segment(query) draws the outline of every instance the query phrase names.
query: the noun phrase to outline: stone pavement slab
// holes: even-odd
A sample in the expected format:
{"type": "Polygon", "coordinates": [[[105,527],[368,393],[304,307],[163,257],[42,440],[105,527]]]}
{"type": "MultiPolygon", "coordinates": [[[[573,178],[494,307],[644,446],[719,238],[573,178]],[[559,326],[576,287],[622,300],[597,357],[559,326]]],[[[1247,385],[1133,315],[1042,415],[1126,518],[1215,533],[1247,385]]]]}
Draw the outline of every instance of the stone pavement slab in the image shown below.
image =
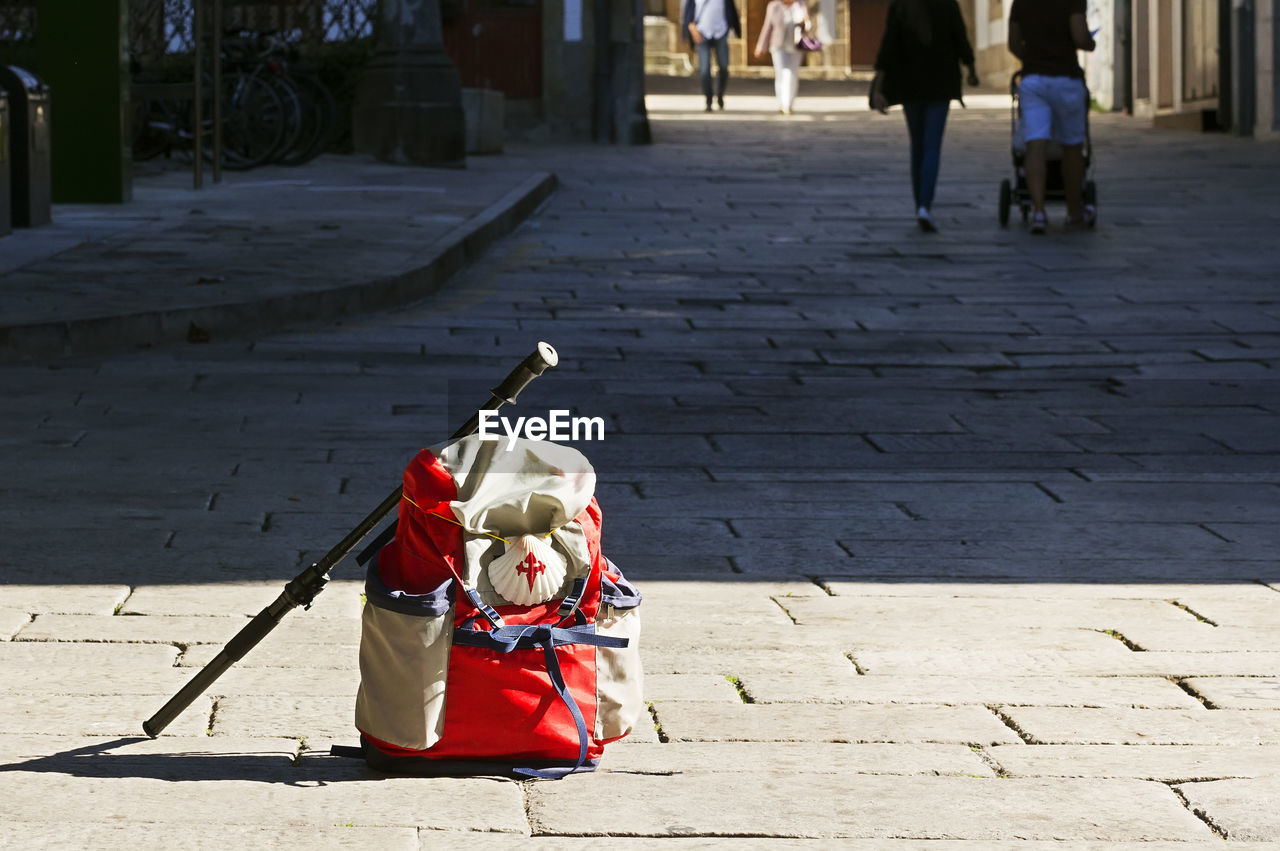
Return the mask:
{"type": "Polygon", "coordinates": [[[717,701],[735,704],[743,701],[735,683],[728,676],[708,673],[690,674],[662,674],[648,673],[645,677],[645,694],[647,699],[653,701],[680,700],[717,701]]]}
{"type": "Polygon", "coordinates": [[[837,745],[795,742],[668,742],[657,746],[641,744],[635,746],[629,737],[625,745],[610,753],[604,765],[605,770],[618,773],[661,774],[737,773],[749,767],[752,772],[782,776],[797,772],[825,773],[842,776],[853,774],[899,775],[921,774],[989,777],[993,772],[972,747],[965,745],[922,743],[853,743],[837,745]]]}
{"type": "Polygon", "coordinates": [[[2,641],[0,645],[0,670],[7,684],[21,683],[24,673],[30,671],[69,669],[91,671],[119,682],[119,677],[140,669],[171,669],[181,653],[177,647],[162,645],[111,645],[95,642],[75,642],[63,643],[2,641]]]}
{"type": "MultiPolygon", "coordinates": [[[[375,847],[401,851],[418,851],[422,846],[417,827],[368,827],[352,825],[313,826],[303,831],[297,825],[267,826],[210,824],[193,828],[190,824],[142,823],[129,824],[43,822],[0,825],[0,843],[34,849],[80,847],[129,851],[140,848],[178,848],[217,851],[230,847],[288,849],[361,849],[375,847]]],[[[465,842],[469,834],[456,834],[454,842],[465,842]]]]}
{"type": "MultiPolygon", "coordinates": [[[[195,616],[180,615],[147,617],[127,616],[40,615],[14,635],[15,641],[69,642],[90,641],[184,645],[213,643],[224,644],[246,626],[250,619],[245,617],[195,616]]],[[[270,640],[274,644],[289,642],[318,643],[358,643],[360,635],[358,618],[331,618],[315,616],[303,619],[291,619],[271,634],[270,640]]]]}
{"type": "Polygon", "coordinates": [[[971,677],[1034,676],[1048,669],[1072,676],[1130,676],[1151,673],[1145,668],[1130,662],[1134,654],[1118,642],[1114,648],[1109,645],[1093,650],[1018,649],[1006,650],[998,647],[978,650],[920,649],[889,650],[876,647],[862,648],[850,641],[851,658],[859,669],[872,676],[949,676],[961,672],[971,677]]]}
{"type": "Polygon", "coordinates": [[[1125,641],[1147,651],[1226,652],[1275,652],[1280,650],[1280,628],[1274,627],[1257,628],[1251,627],[1216,626],[1204,621],[1176,625],[1144,623],[1131,621],[1116,631],[1122,634],[1125,641]]]}
{"type": "MultiPolygon", "coordinates": [[[[131,668],[126,661],[116,659],[113,653],[103,652],[99,657],[114,663],[100,667],[75,665],[73,654],[62,655],[55,652],[49,656],[56,663],[46,667],[39,667],[25,662],[20,666],[0,664],[0,671],[11,678],[12,687],[28,696],[58,694],[99,694],[103,693],[153,696],[175,692],[195,673],[193,669],[148,666],[131,668]]],[[[54,649],[70,646],[63,644],[54,649]]]]}
{"type": "Polygon", "coordinates": [[[10,639],[20,631],[30,624],[32,617],[28,612],[17,609],[0,609],[0,638],[10,639]]]}
{"type": "MultiPolygon", "coordinates": [[[[209,728],[213,736],[241,737],[258,734],[299,738],[316,737],[334,738],[353,735],[355,693],[359,683],[358,676],[348,676],[348,689],[337,694],[315,694],[313,690],[281,687],[275,694],[242,696],[235,693],[216,699],[209,728]]],[[[213,690],[220,692],[222,688],[219,684],[213,690]]]]}
{"type": "MultiPolygon", "coordinates": [[[[1104,583],[1070,582],[1019,583],[1004,581],[981,582],[913,581],[908,579],[881,582],[823,575],[820,586],[832,596],[881,597],[908,597],[937,596],[949,598],[994,598],[1010,600],[1035,599],[1050,601],[1114,599],[1146,599],[1176,601],[1190,592],[1213,594],[1216,599],[1236,599],[1240,597],[1252,597],[1257,589],[1268,587],[1254,582],[1220,582],[1212,585],[1160,583],[1104,583]]],[[[1057,493],[1062,485],[1055,485],[1052,492],[1057,493]]]]}
{"type": "Polygon", "coordinates": [[[1273,712],[1237,710],[1200,710],[1025,707],[1005,707],[1003,711],[1011,721],[1031,741],[1050,744],[1190,744],[1213,745],[1249,744],[1268,745],[1280,744],[1280,716],[1273,712]]]}
{"type": "Polygon", "coordinates": [[[153,643],[173,645],[224,642],[250,622],[246,617],[156,617],[56,615],[39,615],[13,638],[18,642],[52,642],[101,641],[109,643],[153,643]]]}
{"type": "MultiPolygon", "coordinates": [[[[257,827],[395,827],[510,832],[523,833],[527,830],[520,788],[516,784],[469,779],[464,780],[402,779],[391,785],[359,766],[239,770],[215,783],[206,779],[173,779],[167,762],[175,757],[159,757],[144,766],[123,766],[120,774],[110,778],[112,795],[94,794],[102,785],[101,776],[81,776],[57,770],[33,772],[14,770],[0,777],[7,799],[33,802],[19,820],[33,822],[100,823],[124,820],[188,825],[188,829],[199,830],[202,825],[257,827]],[[55,813],[35,804],[54,800],[60,803],[55,813]]],[[[201,765],[200,757],[180,757],[175,759],[201,765]]]]}
{"type": "Polygon", "coordinates": [[[1189,805],[1228,840],[1253,841],[1272,840],[1280,830],[1280,811],[1273,804],[1280,799],[1280,778],[1274,773],[1267,777],[1252,779],[1219,780],[1201,783],[1185,783],[1175,787],[1187,800],[1189,805]]]}
{"type": "MultiPolygon", "coordinates": [[[[792,849],[811,849],[817,846],[864,851],[953,851],[972,847],[972,843],[961,840],[869,839],[791,839],[771,838],[625,837],[609,837],[609,845],[629,849],[707,849],[721,848],[730,843],[736,848],[759,849],[773,848],[792,849]]],[[[1201,843],[1177,842],[1102,842],[1080,841],[1072,842],[1070,847],[1084,851],[1187,851],[1192,848],[1222,848],[1221,840],[1213,839],[1201,843]]],[[[563,847],[564,837],[554,837],[543,839],[518,837],[497,834],[484,837],[485,844],[500,848],[525,848],[547,851],[563,847]]],[[[1045,851],[1062,848],[1063,843],[1054,841],[1011,840],[982,842],[982,847],[994,851],[1045,851]]],[[[442,832],[432,832],[424,837],[446,846],[466,843],[477,838],[470,834],[442,832]]],[[[1278,844],[1242,842],[1228,846],[1234,851],[1275,851],[1278,844]]]]}
{"type": "Polygon", "coordinates": [[[1048,667],[1066,676],[1152,676],[1177,678],[1225,676],[1276,676],[1280,669],[1280,653],[1265,651],[1242,653],[1176,652],[1155,651],[1145,652],[1128,651],[1120,641],[1116,641],[1118,649],[1109,651],[1003,651],[998,648],[980,653],[925,649],[889,650],[873,648],[852,650],[857,664],[870,675],[948,675],[960,670],[979,676],[1027,676],[1039,674],[1048,667]]]}
{"type": "Polygon", "coordinates": [[[1016,777],[1048,776],[1061,777],[1106,777],[1150,779],[1166,782],[1179,782],[1199,778],[1236,777],[1256,777],[1274,774],[1280,762],[1280,746],[1227,743],[1210,745],[998,745],[987,748],[986,753],[1008,775],[1016,777]]]}
{"type": "MultiPolygon", "coordinates": [[[[248,669],[330,669],[350,671],[356,669],[358,662],[358,643],[342,644],[327,644],[300,642],[279,642],[273,634],[238,663],[236,667],[248,669]]],[[[178,665],[184,668],[202,668],[223,648],[221,643],[188,646],[178,659],[178,665]]]]}
{"type": "Polygon", "coordinates": [[[848,672],[853,665],[846,656],[822,643],[768,644],[747,649],[738,643],[709,641],[696,644],[684,644],[648,642],[646,637],[642,637],[642,658],[646,672],[665,674],[710,674],[722,676],[739,676],[758,670],[801,673],[838,677],[848,672]]]}
{"type": "MultiPolygon", "coordinates": [[[[133,589],[119,610],[120,615],[209,616],[253,616],[274,601],[284,588],[279,582],[251,582],[195,587],[189,585],[143,586],[133,589]]],[[[363,581],[333,579],[327,584],[324,593],[314,605],[315,613],[324,617],[359,618],[361,609],[360,595],[363,591],[363,581]]]]}
{"type": "Polygon", "coordinates": [[[1258,585],[1258,592],[1248,598],[1225,600],[1192,591],[1184,595],[1184,604],[1193,609],[1202,617],[1218,626],[1252,628],[1267,630],[1280,629],[1280,601],[1270,599],[1280,594],[1269,593],[1267,588],[1258,585]]]}
{"type": "Polygon", "coordinates": [[[1209,705],[1223,709],[1256,709],[1271,710],[1280,709],[1280,677],[1219,677],[1215,678],[1189,678],[1182,681],[1209,705]]]}
{"type": "Polygon", "coordinates": [[[830,702],[896,703],[1062,706],[1135,706],[1153,708],[1199,708],[1200,702],[1167,679],[1155,677],[967,676],[891,676],[859,675],[851,669],[843,675],[789,674],[750,669],[740,675],[741,688],[755,703],[830,702]]]}
{"type": "MultiPolygon", "coordinates": [[[[7,735],[33,735],[127,736],[140,734],[142,721],[151,716],[169,696],[162,692],[149,695],[116,694],[109,681],[103,681],[90,693],[61,694],[15,691],[12,683],[0,695],[0,733],[7,735]]],[[[212,699],[205,697],[194,702],[189,710],[177,719],[166,732],[171,735],[203,736],[210,725],[212,699]]]]}
{"type": "Polygon", "coordinates": [[[0,609],[17,610],[30,614],[88,614],[109,615],[114,613],[129,596],[130,589],[126,586],[80,585],[27,585],[8,584],[0,586],[0,609]]]}
{"type": "Polygon", "coordinates": [[[862,627],[901,624],[911,617],[937,627],[983,623],[998,619],[1003,626],[1035,628],[1054,627],[1100,630],[1114,629],[1127,620],[1178,625],[1195,622],[1193,616],[1162,600],[1139,599],[1065,600],[1014,598],[1007,601],[996,598],[978,598],[969,600],[963,609],[957,609],[951,599],[943,596],[911,597],[816,596],[779,601],[798,625],[856,624],[862,627]]]}
{"type": "Polygon", "coordinates": [[[845,779],[834,796],[828,775],[796,773],[784,779],[754,774],[746,784],[717,773],[690,777],[656,777],[613,773],[602,776],[592,789],[568,784],[535,786],[530,793],[529,812],[532,829],[539,834],[651,836],[707,835],[833,838],[878,837],[944,839],[962,836],[983,842],[1005,839],[1088,839],[1118,841],[1207,840],[1214,836],[1207,826],[1186,810],[1166,785],[1136,781],[1014,780],[856,775],[845,779]],[[589,808],[593,799],[600,813],[589,826],[569,815],[589,808]],[[645,801],[642,808],[625,806],[630,801],[645,801]]]}
{"type": "MultiPolygon", "coordinates": [[[[296,740],[259,737],[248,739],[212,738],[203,736],[174,739],[149,739],[141,736],[111,737],[80,735],[53,734],[5,737],[0,756],[12,769],[38,772],[62,765],[85,775],[113,776],[113,766],[144,768],[180,753],[192,759],[185,765],[189,776],[200,776],[193,768],[202,763],[271,765],[277,768],[286,767],[297,758],[300,747],[296,740]]],[[[180,759],[168,759],[179,773],[184,765],[180,759]]]]}
{"type": "Polygon", "coordinates": [[[992,744],[1019,740],[1015,733],[985,707],[918,705],[855,705],[777,704],[739,705],[686,701],[668,701],[654,704],[654,713],[664,737],[674,741],[934,742],[992,744]]]}

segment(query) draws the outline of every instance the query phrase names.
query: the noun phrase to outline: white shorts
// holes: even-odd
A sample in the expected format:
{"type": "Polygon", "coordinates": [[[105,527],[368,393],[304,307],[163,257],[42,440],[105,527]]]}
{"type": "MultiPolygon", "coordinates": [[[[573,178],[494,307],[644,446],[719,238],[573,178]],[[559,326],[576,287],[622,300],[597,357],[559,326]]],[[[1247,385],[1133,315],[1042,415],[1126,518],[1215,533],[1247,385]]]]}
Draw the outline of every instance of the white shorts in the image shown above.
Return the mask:
{"type": "Polygon", "coordinates": [[[1088,103],[1087,90],[1082,79],[1069,77],[1033,75],[1023,76],[1018,89],[1023,131],[1025,140],[1055,140],[1064,145],[1082,144],[1085,140],[1088,103]]]}

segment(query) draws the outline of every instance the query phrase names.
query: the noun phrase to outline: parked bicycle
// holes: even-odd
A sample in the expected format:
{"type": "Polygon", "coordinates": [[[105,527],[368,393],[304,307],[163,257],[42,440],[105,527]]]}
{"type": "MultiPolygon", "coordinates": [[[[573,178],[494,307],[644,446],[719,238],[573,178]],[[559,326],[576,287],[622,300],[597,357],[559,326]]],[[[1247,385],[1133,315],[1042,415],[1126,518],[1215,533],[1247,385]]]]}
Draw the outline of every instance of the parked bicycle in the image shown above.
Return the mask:
{"type": "Polygon", "coordinates": [[[232,86],[223,96],[229,109],[224,119],[224,144],[231,155],[240,160],[239,168],[268,162],[297,166],[311,160],[327,147],[335,130],[336,112],[333,96],[320,80],[300,67],[296,47],[278,33],[239,31],[223,42],[224,65],[232,86]]]}
{"type": "MultiPolygon", "coordinates": [[[[222,50],[223,65],[221,106],[222,166],[237,171],[269,163],[296,166],[310,161],[326,149],[332,138],[336,123],[336,110],[332,94],[319,79],[298,66],[296,48],[278,33],[239,31],[227,34],[222,50]]],[[[190,83],[150,83],[134,82],[134,159],[142,160],[177,152],[188,157],[194,148],[194,85],[190,83]]],[[[212,158],[213,78],[207,74],[203,80],[201,142],[206,157],[212,158]]]]}

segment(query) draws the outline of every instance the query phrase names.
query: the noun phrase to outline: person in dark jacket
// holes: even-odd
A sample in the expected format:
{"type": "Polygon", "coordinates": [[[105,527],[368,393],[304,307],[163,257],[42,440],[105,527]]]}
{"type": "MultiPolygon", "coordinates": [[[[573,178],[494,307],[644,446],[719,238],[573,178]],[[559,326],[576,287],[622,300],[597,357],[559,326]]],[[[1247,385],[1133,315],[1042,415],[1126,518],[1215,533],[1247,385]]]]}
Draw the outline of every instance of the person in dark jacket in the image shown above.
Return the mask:
{"type": "Polygon", "coordinates": [[[910,138],[911,178],[918,227],[925,232],[936,232],[936,225],[930,212],[939,171],[941,147],[950,100],[962,100],[960,65],[968,67],[967,81],[971,85],[978,85],[974,64],[974,57],[957,0],[893,0],[887,14],[886,27],[877,56],[870,94],[871,107],[883,113],[893,103],[902,103],[910,138]]]}
{"type": "Polygon", "coordinates": [[[682,17],[682,27],[686,37],[694,43],[698,58],[702,89],[706,102],[705,110],[709,113],[712,109],[713,96],[711,72],[711,53],[715,54],[717,69],[717,83],[714,96],[720,110],[724,110],[724,94],[729,76],[728,36],[731,31],[739,38],[742,33],[740,19],[733,0],[685,0],[682,17]]]}

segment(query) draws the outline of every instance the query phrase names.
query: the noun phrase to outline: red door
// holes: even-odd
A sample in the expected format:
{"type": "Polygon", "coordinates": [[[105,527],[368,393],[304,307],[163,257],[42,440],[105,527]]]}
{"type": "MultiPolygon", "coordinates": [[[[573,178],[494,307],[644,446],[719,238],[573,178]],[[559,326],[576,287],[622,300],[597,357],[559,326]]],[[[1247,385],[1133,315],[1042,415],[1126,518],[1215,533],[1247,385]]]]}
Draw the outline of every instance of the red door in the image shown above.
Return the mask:
{"type": "Polygon", "coordinates": [[[759,65],[768,66],[772,65],[772,58],[768,50],[760,57],[756,57],[754,53],[755,47],[764,24],[765,12],[769,0],[746,0],[746,14],[744,38],[747,48],[748,65],[759,65]]]}
{"type": "Polygon", "coordinates": [[[890,0],[850,0],[850,65],[854,67],[860,66],[873,67],[884,29],[890,0]]]}
{"type": "Polygon", "coordinates": [[[454,3],[442,3],[443,39],[446,50],[458,70],[463,87],[492,89],[502,92],[508,100],[540,98],[542,94],[541,15],[541,0],[505,0],[458,0],[454,3]]]}

